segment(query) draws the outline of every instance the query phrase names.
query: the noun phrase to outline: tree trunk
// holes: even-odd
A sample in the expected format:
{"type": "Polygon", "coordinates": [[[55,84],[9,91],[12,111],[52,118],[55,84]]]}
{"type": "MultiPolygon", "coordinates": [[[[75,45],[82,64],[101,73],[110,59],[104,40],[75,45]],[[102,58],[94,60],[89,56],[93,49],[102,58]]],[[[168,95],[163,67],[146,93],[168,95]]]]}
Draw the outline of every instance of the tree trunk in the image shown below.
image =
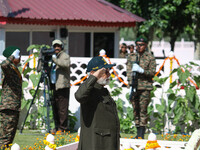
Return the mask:
{"type": "Polygon", "coordinates": [[[200,42],[196,42],[198,43],[195,43],[195,48],[194,59],[196,60],[200,60],[200,42]]]}
{"type": "Polygon", "coordinates": [[[176,39],[175,41],[175,38],[171,38],[170,43],[171,47],[171,51],[174,51],[175,43],[176,39]]]}

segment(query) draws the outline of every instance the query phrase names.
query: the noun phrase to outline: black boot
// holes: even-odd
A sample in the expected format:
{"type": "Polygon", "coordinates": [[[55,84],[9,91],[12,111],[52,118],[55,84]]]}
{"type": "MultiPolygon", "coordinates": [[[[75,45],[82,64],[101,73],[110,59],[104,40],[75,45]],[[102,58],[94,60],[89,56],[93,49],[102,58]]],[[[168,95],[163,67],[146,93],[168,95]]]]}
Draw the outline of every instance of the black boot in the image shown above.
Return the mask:
{"type": "Polygon", "coordinates": [[[140,126],[140,136],[143,140],[144,138],[145,130],[145,126],[140,126]]]}
{"type": "Polygon", "coordinates": [[[139,139],[138,138],[140,134],[140,127],[137,127],[137,134],[135,138],[135,139],[139,139]]]}

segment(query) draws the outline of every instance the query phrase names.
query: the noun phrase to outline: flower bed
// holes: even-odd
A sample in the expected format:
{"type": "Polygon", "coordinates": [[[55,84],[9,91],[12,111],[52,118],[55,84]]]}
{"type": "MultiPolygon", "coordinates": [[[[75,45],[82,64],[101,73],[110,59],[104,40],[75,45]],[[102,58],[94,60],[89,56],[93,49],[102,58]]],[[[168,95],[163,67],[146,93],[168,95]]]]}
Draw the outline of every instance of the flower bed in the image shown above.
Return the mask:
{"type": "MultiPolygon", "coordinates": [[[[78,144],[77,133],[73,134],[69,132],[62,134],[58,132],[53,136],[54,135],[50,135],[55,138],[50,138],[55,140],[53,141],[46,137],[50,134],[46,134],[45,137],[39,138],[37,138],[37,142],[35,142],[34,146],[24,146],[20,144],[21,149],[26,150],[42,149],[44,150],[47,146],[53,149],[58,150],[76,150],[78,146],[78,144]],[[47,141],[49,142],[47,144],[46,140],[47,141]]],[[[178,135],[176,134],[172,135],[168,134],[164,135],[157,135],[157,137],[151,140],[151,143],[156,141],[161,147],[160,149],[165,150],[173,149],[177,150],[181,150],[185,149],[186,150],[192,150],[189,148],[194,147],[199,147],[200,143],[200,129],[194,131],[191,137],[189,136],[191,135],[178,135]]],[[[129,136],[132,134],[124,135],[122,133],[122,137],[125,137],[120,139],[120,143],[121,150],[124,150],[126,147],[126,150],[140,150],[144,149],[150,136],[149,134],[148,140],[140,139],[133,139],[134,136],[129,136]],[[131,148],[127,148],[127,145],[131,146],[129,147],[131,148]]],[[[10,148],[6,149],[10,150],[10,148]]],[[[159,148],[156,149],[159,150],[159,148]]]]}

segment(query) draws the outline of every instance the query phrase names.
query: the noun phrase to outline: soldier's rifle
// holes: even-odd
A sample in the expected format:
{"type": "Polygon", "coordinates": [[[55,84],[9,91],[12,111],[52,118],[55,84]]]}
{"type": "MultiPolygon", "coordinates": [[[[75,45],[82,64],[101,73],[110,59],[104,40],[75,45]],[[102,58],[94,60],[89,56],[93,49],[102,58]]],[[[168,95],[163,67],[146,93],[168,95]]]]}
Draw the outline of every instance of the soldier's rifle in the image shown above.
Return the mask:
{"type": "MultiPolygon", "coordinates": [[[[138,73],[135,71],[132,72],[132,77],[131,90],[129,98],[130,101],[131,99],[133,98],[131,97],[135,95],[137,91],[138,81],[138,73]]],[[[139,64],[138,57],[138,51],[136,48],[136,54],[135,52],[136,56],[136,60],[137,61],[133,62],[132,66],[135,62],[136,63],[139,64]]]]}

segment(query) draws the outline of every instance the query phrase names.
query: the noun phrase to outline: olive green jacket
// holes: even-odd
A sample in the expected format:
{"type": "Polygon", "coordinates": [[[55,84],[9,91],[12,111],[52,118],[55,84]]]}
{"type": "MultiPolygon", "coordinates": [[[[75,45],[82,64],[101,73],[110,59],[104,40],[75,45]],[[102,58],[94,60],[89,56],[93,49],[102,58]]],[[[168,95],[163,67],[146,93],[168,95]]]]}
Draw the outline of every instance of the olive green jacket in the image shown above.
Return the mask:
{"type": "Polygon", "coordinates": [[[107,89],[97,83],[96,84],[97,79],[94,75],[90,75],[88,79],[83,83],[75,93],[75,97],[77,100],[81,105],[81,128],[80,139],[79,143],[78,150],[119,150],[120,129],[120,125],[115,103],[113,99],[111,97],[107,89]]]}

